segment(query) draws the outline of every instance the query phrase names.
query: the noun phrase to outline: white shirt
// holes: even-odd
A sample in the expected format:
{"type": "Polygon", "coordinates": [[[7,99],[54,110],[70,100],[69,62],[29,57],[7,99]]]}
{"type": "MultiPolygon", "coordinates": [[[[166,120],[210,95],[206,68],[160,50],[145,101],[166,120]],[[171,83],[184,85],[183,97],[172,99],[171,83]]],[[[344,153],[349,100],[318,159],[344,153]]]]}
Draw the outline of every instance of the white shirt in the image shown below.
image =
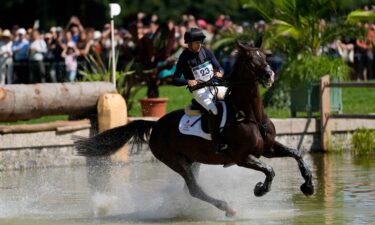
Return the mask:
{"type": "Polygon", "coordinates": [[[0,44],[0,58],[4,58],[11,57],[12,55],[12,41],[5,42],[1,41],[0,44]]]}
{"type": "Polygon", "coordinates": [[[30,55],[29,56],[30,60],[35,61],[42,61],[44,57],[43,54],[43,53],[47,53],[47,46],[44,40],[42,39],[38,39],[33,41],[30,46],[30,50],[33,49],[34,49],[34,51],[30,51],[30,55]]]}

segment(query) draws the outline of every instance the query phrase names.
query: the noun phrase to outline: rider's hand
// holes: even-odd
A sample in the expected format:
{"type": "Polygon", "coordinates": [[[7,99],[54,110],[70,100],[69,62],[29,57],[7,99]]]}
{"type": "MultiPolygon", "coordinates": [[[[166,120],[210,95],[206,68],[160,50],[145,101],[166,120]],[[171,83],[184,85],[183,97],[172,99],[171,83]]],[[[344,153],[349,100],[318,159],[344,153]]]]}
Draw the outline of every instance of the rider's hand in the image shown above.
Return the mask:
{"type": "Polygon", "coordinates": [[[223,77],[223,73],[219,72],[221,71],[216,71],[218,72],[215,72],[215,76],[218,78],[222,78],[223,77]]]}
{"type": "Polygon", "coordinates": [[[188,80],[188,86],[191,87],[195,87],[193,86],[197,85],[197,81],[195,80],[188,80]]]}

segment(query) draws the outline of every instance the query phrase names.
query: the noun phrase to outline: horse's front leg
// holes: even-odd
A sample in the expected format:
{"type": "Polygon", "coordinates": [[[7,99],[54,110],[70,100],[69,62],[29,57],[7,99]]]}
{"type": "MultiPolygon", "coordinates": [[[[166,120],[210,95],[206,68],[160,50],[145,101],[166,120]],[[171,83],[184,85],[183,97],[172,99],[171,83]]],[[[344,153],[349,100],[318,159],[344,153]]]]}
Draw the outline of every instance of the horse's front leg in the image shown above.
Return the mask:
{"type": "Polygon", "coordinates": [[[259,197],[264,195],[265,194],[270,191],[272,182],[275,175],[275,174],[272,168],[264,163],[254,156],[250,154],[240,163],[238,163],[239,166],[252,169],[263,172],[266,176],[264,183],[261,182],[257,183],[254,189],[254,194],[259,197]]]}
{"type": "Polygon", "coordinates": [[[314,192],[314,187],[312,181],[312,175],[311,171],[308,166],[303,159],[302,155],[301,154],[297,149],[293,149],[285,146],[278,142],[276,140],[272,148],[267,151],[264,152],[263,156],[268,157],[266,158],[285,157],[292,157],[297,161],[301,174],[305,181],[306,182],[302,184],[300,188],[303,193],[307,196],[312,195],[314,192]]]}

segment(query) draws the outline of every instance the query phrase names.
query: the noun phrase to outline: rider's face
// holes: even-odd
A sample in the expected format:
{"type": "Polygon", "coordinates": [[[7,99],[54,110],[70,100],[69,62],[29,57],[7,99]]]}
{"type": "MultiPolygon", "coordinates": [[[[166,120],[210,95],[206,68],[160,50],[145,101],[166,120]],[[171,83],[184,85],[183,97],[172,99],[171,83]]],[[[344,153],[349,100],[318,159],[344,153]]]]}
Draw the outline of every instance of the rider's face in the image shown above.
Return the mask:
{"type": "Polygon", "coordinates": [[[200,41],[193,41],[195,42],[191,42],[190,49],[194,52],[199,52],[200,49],[202,45],[202,42],[200,41]]]}

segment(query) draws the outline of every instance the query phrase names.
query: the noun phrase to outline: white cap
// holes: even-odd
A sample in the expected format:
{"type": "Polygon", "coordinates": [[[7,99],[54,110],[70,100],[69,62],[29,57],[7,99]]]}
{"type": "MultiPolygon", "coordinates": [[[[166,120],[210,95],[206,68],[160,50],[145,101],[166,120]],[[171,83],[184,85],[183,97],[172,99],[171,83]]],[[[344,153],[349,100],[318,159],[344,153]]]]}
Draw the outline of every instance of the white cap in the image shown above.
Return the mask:
{"type": "Polygon", "coordinates": [[[96,30],[95,32],[94,30],[94,35],[93,36],[94,40],[98,40],[102,35],[102,33],[100,31],[96,30]]]}
{"type": "Polygon", "coordinates": [[[74,48],[75,47],[75,43],[73,41],[69,41],[67,44],[67,48],[68,47],[74,48]]]}
{"type": "Polygon", "coordinates": [[[24,28],[20,28],[17,30],[17,34],[20,34],[25,35],[26,34],[26,30],[24,28]]]}

